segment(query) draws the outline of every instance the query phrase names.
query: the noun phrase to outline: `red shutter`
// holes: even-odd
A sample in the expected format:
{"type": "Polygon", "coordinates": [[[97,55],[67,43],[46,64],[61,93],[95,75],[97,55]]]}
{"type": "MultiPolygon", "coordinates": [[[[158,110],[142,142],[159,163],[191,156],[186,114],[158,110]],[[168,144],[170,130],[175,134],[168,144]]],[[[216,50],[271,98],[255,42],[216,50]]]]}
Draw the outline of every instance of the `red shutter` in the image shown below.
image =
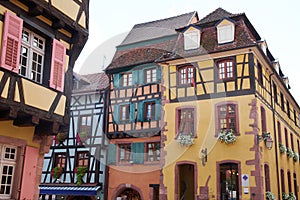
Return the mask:
{"type": "Polygon", "coordinates": [[[19,69],[20,50],[21,46],[21,40],[23,24],[23,20],[6,10],[5,15],[4,26],[3,31],[2,44],[1,63],[1,67],[7,69],[16,73],[18,73],[19,69]]]}
{"type": "Polygon", "coordinates": [[[65,65],[66,47],[62,43],[55,39],[53,39],[52,57],[51,66],[50,86],[50,87],[62,92],[63,92],[64,88],[64,83],[65,65]]]}

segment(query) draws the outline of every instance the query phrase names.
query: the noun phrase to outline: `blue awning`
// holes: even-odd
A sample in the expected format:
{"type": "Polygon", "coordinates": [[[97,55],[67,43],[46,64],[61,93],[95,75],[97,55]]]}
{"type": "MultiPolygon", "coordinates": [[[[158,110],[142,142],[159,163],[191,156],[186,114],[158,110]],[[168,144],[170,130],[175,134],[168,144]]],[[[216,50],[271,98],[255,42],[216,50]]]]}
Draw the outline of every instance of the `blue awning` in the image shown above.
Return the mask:
{"type": "Polygon", "coordinates": [[[40,195],[46,194],[49,195],[75,195],[88,196],[97,195],[97,193],[101,188],[101,186],[95,186],[91,187],[85,186],[87,187],[79,186],[40,186],[40,195]]]}

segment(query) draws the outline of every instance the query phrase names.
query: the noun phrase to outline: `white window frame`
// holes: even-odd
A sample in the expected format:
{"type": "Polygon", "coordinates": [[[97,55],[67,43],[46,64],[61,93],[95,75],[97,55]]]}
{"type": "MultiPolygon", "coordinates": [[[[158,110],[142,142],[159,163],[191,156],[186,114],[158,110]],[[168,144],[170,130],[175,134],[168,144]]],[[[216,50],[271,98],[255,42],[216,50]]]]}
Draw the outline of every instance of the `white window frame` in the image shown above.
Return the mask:
{"type": "Polygon", "coordinates": [[[0,192],[0,199],[10,199],[11,197],[13,187],[14,173],[15,169],[16,170],[17,152],[17,147],[15,146],[0,144],[0,191],[1,193],[3,173],[3,168],[4,166],[13,167],[13,170],[11,176],[11,183],[9,184],[5,184],[3,185],[10,186],[10,190],[9,194],[1,194],[0,192]],[[15,149],[14,158],[15,159],[9,159],[5,158],[5,149],[8,148],[15,149]]]}
{"type": "Polygon", "coordinates": [[[42,83],[43,79],[43,72],[45,53],[45,44],[46,40],[42,37],[31,31],[25,28],[23,28],[22,35],[22,42],[20,56],[19,73],[20,75],[39,83],[42,83]],[[33,69],[33,57],[34,52],[39,57],[41,57],[41,62],[36,64],[40,64],[41,70],[40,68],[40,73],[37,69],[33,69]],[[22,56],[22,52],[25,47],[27,50],[27,56],[29,57],[22,56]],[[35,39],[37,39],[39,43],[37,44],[41,45],[41,47],[35,46],[35,39]],[[23,36],[27,32],[28,36],[27,40],[24,40],[27,38],[23,36]],[[27,62],[23,62],[23,58],[25,58],[27,62]],[[33,77],[33,73],[36,73],[35,77],[33,77]],[[25,69],[25,72],[22,71],[22,68],[25,69]],[[37,78],[37,76],[38,75],[41,77],[37,78]]]}
{"type": "Polygon", "coordinates": [[[186,31],[184,34],[184,48],[185,50],[189,50],[196,49],[200,47],[200,31],[198,30],[194,30],[190,31],[186,31]]]}
{"type": "Polygon", "coordinates": [[[218,43],[218,44],[222,44],[232,42],[234,41],[234,35],[235,29],[234,24],[225,24],[227,25],[223,25],[217,26],[218,43]]]}

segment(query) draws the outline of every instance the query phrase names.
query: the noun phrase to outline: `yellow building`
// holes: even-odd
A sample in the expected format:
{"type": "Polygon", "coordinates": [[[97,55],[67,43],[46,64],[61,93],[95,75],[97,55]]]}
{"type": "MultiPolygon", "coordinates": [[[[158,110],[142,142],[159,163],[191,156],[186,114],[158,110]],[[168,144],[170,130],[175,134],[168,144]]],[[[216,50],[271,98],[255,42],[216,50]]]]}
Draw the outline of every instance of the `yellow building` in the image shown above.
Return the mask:
{"type": "Polygon", "coordinates": [[[45,152],[49,151],[49,146],[52,142],[50,135],[68,131],[69,119],[69,108],[72,85],[73,66],[88,37],[88,0],[77,1],[69,0],[64,1],[56,0],[8,0],[0,2],[0,23],[1,35],[0,45],[1,49],[0,66],[0,199],[38,199],[39,190],[38,186],[40,182],[43,163],[43,157],[45,152]]]}
{"type": "Polygon", "coordinates": [[[278,61],[274,59],[267,46],[266,42],[262,40],[248,19],[245,14],[233,14],[219,8],[194,24],[178,29],[178,38],[174,51],[163,57],[159,62],[162,67],[162,104],[163,108],[161,117],[165,125],[162,129],[161,157],[162,175],[160,186],[160,199],[215,199],[222,200],[271,199],[272,194],[277,199],[285,199],[287,195],[299,198],[300,168],[299,158],[300,148],[300,108],[289,91],[288,79],[283,75],[278,61]]]}

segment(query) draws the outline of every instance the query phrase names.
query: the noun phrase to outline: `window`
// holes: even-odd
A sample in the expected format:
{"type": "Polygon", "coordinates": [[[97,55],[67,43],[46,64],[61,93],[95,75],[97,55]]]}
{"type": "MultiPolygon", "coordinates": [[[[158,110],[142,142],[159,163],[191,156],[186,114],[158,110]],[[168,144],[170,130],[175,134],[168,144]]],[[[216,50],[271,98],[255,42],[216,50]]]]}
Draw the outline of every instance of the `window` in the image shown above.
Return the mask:
{"type": "Polygon", "coordinates": [[[4,21],[3,34],[0,65],[1,67],[13,72],[19,74],[39,83],[42,83],[48,86],[48,80],[42,80],[44,76],[48,78],[50,77],[49,86],[54,89],[62,92],[64,88],[65,60],[66,56],[66,48],[64,44],[54,38],[52,41],[51,70],[48,74],[44,74],[43,70],[45,46],[45,39],[33,32],[23,27],[23,20],[15,15],[9,11],[6,11],[4,21]]]}
{"type": "Polygon", "coordinates": [[[233,64],[233,60],[229,59],[228,60],[224,60],[218,61],[217,65],[218,71],[218,79],[221,80],[234,78],[234,71],[233,64]]]}
{"type": "Polygon", "coordinates": [[[234,34],[235,30],[234,30],[235,28],[233,23],[230,24],[217,26],[218,39],[218,43],[221,44],[227,43],[229,42],[233,42],[234,40],[234,34]]]}
{"type": "Polygon", "coordinates": [[[144,118],[146,121],[150,121],[155,120],[155,101],[150,101],[152,102],[145,102],[144,105],[144,118]]]}
{"type": "Polygon", "coordinates": [[[184,48],[185,50],[189,50],[196,49],[200,47],[200,31],[198,30],[194,30],[190,31],[186,31],[184,34],[184,48]]]}
{"type": "Polygon", "coordinates": [[[64,169],[66,166],[66,157],[65,153],[57,153],[55,154],[54,167],[59,167],[64,169]]]}
{"type": "Polygon", "coordinates": [[[257,69],[258,77],[258,81],[260,85],[263,85],[263,80],[262,65],[259,63],[258,62],[257,69]]]}
{"type": "Polygon", "coordinates": [[[14,174],[16,163],[17,152],[17,148],[13,146],[9,146],[3,145],[0,144],[0,192],[0,199],[3,199],[10,198],[12,191],[13,184],[14,174]]]}
{"type": "Polygon", "coordinates": [[[76,159],[76,166],[88,166],[89,158],[89,152],[87,151],[83,151],[81,152],[77,152],[76,159]]]}
{"type": "Polygon", "coordinates": [[[293,134],[291,132],[290,134],[291,148],[295,153],[294,145],[293,134]]]}
{"type": "Polygon", "coordinates": [[[125,87],[133,85],[132,84],[132,73],[124,73],[126,74],[122,74],[122,86],[125,87]]]}
{"type": "Polygon", "coordinates": [[[120,114],[119,118],[120,116],[120,121],[123,122],[129,121],[130,109],[130,105],[128,104],[126,105],[120,105],[120,114]]]}
{"type": "Polygon", "coordinates": [[[296,127],[297,125],[297,119],[296,114],[296,110],[293,111],[294,119],[294,123],[296,127]]]}
{"type": "Polygon", "coordinates": [[[86,115],[88,116],[80,116],[80,124],[79,131],[82,132],[86,132],[88,136],[90,133],[91,135],[92,129],[92,116],[86,115]]]}
{"type": "Polygon", "coordinates": [[[284,170],[282,169],[280,170],[281,178],[281,186],[282,192],[285,192],[285,183],[284,170]]]}
{"type": "Polygon", "coordinates": [[[288,191],[291,192],[292,192],[291,179],[291,175],[290,171],[287,172],[288,184],[288,191]]]}
{"type": "Polygon", "coordinates": [[[217,127],[217,131],[219,132],[223,130],[228,130],[232,129],[236,133],[238,133],[238,128],[237,109],[237,105],[228,103],[229,104],[224,104],[217,106],[217,118],[218,116],[217,122],[218,126],[217,127]]]}
{"type": "Polygon", "coordinates": [[[178,68],[178,81],[179,85],[184,85],[189,84],[193,85],[195,84],[194,77],[194,67],[192,66],[183,66],[178,68]]]}
{"type": "Polygon", "coordinates": [[[286,128],[284,129],[285,137],[285,141],[286,147],[289,147],[288,138],[288,132],[286,128]]]}
{"type": "Polygon", "coordinates": [[[32,80],[36,82],[41,83],[42,82],[43,70],[44,57],[45,47],[45,39],[30,31],[24,28],[22,34],[22,43],[21,48],[20,59],[19,74],[32,80]]]}
{"type": "Polygon", "coordinates": [[[121,163],[130,163],[131,159],[131,144],[119,144],[118,147],[118,159],[119,157],[118,161],[121,163]]]}
{"type": "Polygon", "coordinates": [[[286,102],[287,106],[287,115],[290,119],[290,105],[288,101],[286,102]]]}
{"type": "Polygon", "coordinates": [[[298,152],[299,156],[300,154],[300,143],[298,139],[297,140],[298,152]]]}
{"type": "Polygon", "coordinates": [[[265,177],[265,192],[270,191],[271,191],[270,188],[271,190],[270,185],[270,175],[269,171],[270,173],[269,167],[270,166],[266,164],[264,165],[264,169],[265,175],[264,173],[265,177]]]}
{"type": "Polygon", "coordinates": [[[195,124],[194,108],[182,108],[177,110],[178,119],[177,120],[178,133],[176,134],[191,134],[195,135],[195,124]]]}
{"type": "Polygon", "coordinates": [[[262,132],[267,132],[266,123],[266,114],[265,110],[261,105],[261,124],[262,132]]]}
{"type": "Polygon", "coordinates": [[[281,130],[281,125],[279,121],[277,121],[278,137],[279,143],[282,143],[282,139],[281,130]]]}
{"type": "Polygon", "coordinates": [[[300,199],[298,197],[298,190],[297,177],[296,173],[293,173],[294,187],[294,193],[296,197],[296,199],[300,199]]]}
{"type": "Polygon", "coordinates": [[[275,83],[273,81],[273,91],[274,95],[273,93],[275,103],[278,103],[277,91],[277,87],[275,83]]]}
{"type": "Polygon", "coordinates": [[[281,109],[284,111],[285,110],[284,101],[284,96],[282,92],[280,92],[281,105],[281,109]]]}
{"type": "Polygon", "coordinates": [[[157,72],[156,68],[151,68],[153,69],[148,69],[144,71],[145,75],[144,73],[145,80],[145,83],[149,83],[156,82],[157,80],[157,72]]]}
{"type": "Polygon", "coordinates": [[[149,143],[146,143],[146,151],[145,149],[146,155],[146,161],[151,162],[156,161],[160,161],[160,142],[153,142],[149,143]]]}

